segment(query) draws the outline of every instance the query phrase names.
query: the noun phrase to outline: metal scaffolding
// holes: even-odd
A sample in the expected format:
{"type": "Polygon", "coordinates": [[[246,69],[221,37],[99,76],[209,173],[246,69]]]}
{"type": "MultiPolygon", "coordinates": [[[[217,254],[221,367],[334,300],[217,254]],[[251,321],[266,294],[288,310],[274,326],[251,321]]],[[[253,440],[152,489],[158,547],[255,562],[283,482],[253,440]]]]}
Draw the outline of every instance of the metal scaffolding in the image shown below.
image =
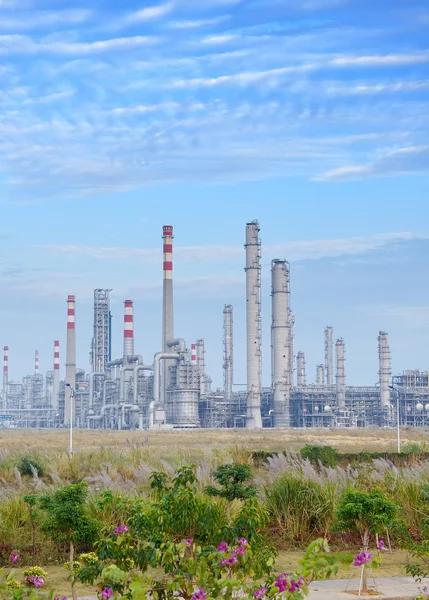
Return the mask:
{"type": "Polygon", "coordinates": [[[112,290],[108,289],[94,289],[94,310],[93,337],[91,346],[90,359],[93,372],[105,372],[107,363],[111,360],[111,322],[110,299],[109,295],[112,290]]]}

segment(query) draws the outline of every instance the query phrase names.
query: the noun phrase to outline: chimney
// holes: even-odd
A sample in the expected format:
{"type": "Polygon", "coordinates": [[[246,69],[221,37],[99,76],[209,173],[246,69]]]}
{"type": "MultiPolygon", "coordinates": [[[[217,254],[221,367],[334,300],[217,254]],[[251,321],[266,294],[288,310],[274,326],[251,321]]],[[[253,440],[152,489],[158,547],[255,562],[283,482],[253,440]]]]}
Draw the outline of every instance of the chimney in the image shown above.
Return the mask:
{"type": "Polygon", "coordinates": [[[54,371],[53,375],[52,396],[52,406],[57,413],[59,409],[59,395],[60,373],[60,363],[59,346],[59,342],[57,339],[54,343],[54,371]]]}
{"type": "Polygon", "coordinates": [[[333,326],[328,326],[325,330],[325,360],[326,382],[329,386],[334,384],[333,355],[333,326]]]}
{"type": "Polygon", "coordinates": [[[378,339],[379,357],[379,375],[380,397],[381,408],[384,408],[390,405],[390,390],[389,386],[392,373],[391,370],[391,359],[389,342],[389,338],[387,332],[380,331],[378,339]]]}
{"type": "Polygon", "coordinates": [[[9,349],[6,345],[3,350],[4,350],[3,367],[3,409],[8,409],[8,359],[9,349]]]}
{"type": "Polygon", "coordinates": [[[192,344],[191,347],[191,364],[193,365],[197,365],[197,359],[196,344],[192,344]]]}
{"type": "Polygon", "coordinates": [[[75,406],[73,401],[72,403],[72,392],[71,388],[75,391],[76,381],[76,356],[75,333],[75,295],[69,295],[67,299],[67,330],[66,353],[66,372],[65,383],[70,385],[65,387],[64,423],[64,424],[70,424],[70,419],[75,426],[75,406]]]}
{"type": "Polygon", "coordinates": [[[260,265],[261,251],[261,243],[259,237],[260,228],[257,220],[246,224],[246,242],[245,246],[246,254],[246,312],[247,334],[247,419],[246,426],[249,430],[262,428],[261,405],[261,383],[262,367],[261,344],[261,269],[260,265]]]}
{"type": "Polygon", "coordinates": [[[37,350],[35,350],[35,375],[36,377],[39,376],[39,351],[37,350]]]}
{"type": "MultiPolygon", "coordinates": [[[[174,340],[174,319],[173,296],[173,226],[163,226],[163,305],[162,328],[162,350],[165,354],[169,352],[168,341],[174,340]]],[[[163,360],[163,376],[161,382],[161,403],[165,407],[165,393],[169,385],[169,367],[173,362],[170,360],[163,360]]]]}
{"type": "Polygon", "coordinates": [[[289,265],[286,261],[276,259],[271,262],[272,294],[272,315],[271,338],[272,350],[271,354],[272,360],[272,381],[274,412],[274,427],[290,427],[290,394],[291,388],[289,380],[290,327],[289,312],[289,265]]]}
{"type": "Polygon", "coordinates": [[[124,365],[125,367],[127,357],[134,356],[134,334],[133,311],[133,302],[130,300],[126,300],[124,304],[124,342],[123,351],[124,365]]]}

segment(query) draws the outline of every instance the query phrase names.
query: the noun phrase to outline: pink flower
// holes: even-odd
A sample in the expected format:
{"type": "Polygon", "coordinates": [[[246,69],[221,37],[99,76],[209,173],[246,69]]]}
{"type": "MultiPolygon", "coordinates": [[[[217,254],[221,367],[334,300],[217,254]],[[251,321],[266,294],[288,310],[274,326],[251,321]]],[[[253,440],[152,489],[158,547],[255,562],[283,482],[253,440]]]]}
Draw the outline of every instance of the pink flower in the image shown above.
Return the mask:
{"type": "Polygon", "coordinates": [[[265,596],[267,592],[267,588],[266,587],[262,587],[260,588],[254,592],[254,594],[255,598],[260,599],[264,597],[265,596]]]}
{"type": "Polygon", "coordinates": [[[191,600],[206,600],[207,597],[205,592],[203,588],[201,587],[192,595],[191,600]]]}
{"type": "Polygon", "coordinates": [[[225,558],[221,560],[220,565],[222,567],[224,567],[228,565],[229,564],[228,561],[230,559],[225,558]]]}
{"type": "Polygon", "coordinates": [[[237,540],[237,542],[242,546],[247,547],[249,544],[247,540],[243,537],[242,537],[237,540]]]}
{"type": "Polygon", "coordinates": [[[119,535],[128,532],[129,530],[128,526],[124,524],[120,525],[114,530],[114,534],[117,535],[119,535]]]}
{"type": "Polygon", "coordinates": [[[19,558],[18,554],[14,553],[10,555],[10,559],[13,564],[14,562],[14,564],[18,562],[19,558]]]}
{"type": "Polygon", "coordinates": [[[185,543],[187,547],[191,547],[193,544],[193,539],[191,538],[189,538],[185,540],[185,543]]]}
{"type": "Polygon", "coordinates": [[[221,541],[217,548],[218,551],[223,552],[227,552],[229,547],[227,542],[223,541],[222,543],[221,541]]]}
{"type": "Polygon", "coordinates": [[[354,557],[354,561],[353,562],[354,566],[359,567],[365,565],[369,562],[371,558],[371,554],[368,552],[361,552],[361,553],[354,557]]]}
{"type": "Polygon", "coordinates": [[[246,551],[246,548],[243,546],[238,546],[236,549],[236,553],[240,555],[245,555],[246,551]]]}
{"type": "Polygon", "coordinates": [[[289,583],[289,575],[285,573],[282,573],[276,578],[275,582],[275,586],[279,589],[279,593],[283,593],[288,587],[289,583]]]}
{"type": "Polygon", "coordinates": [[[101,596],[102,600],[108,600],[108,599],[113,597],[113,592],[112,588],[104,588],[102,592],[101,591],[101,596]]]}
{"type": "Polygon", "coordinates": [[[379,551],[383,551],[387,550],[384,540],[380,539],[377,544],[377,550],[379,551]]]}

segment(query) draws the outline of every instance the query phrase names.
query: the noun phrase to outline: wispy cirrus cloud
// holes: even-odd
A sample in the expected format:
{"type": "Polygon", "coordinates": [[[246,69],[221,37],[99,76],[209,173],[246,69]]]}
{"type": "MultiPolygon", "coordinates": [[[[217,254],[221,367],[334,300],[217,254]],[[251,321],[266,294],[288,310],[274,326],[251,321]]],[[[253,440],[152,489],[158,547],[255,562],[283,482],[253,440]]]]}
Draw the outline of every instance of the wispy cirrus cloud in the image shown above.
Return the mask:
{"type": "Polygon", "coordinates": [[[361,165],[352,165],[337,168],[317,176],[316,180],[325,182],[330,181],[346,181],[373,177],[401,175],[412,173],[421,173],[429,171],[429,146],[407,146],[407,147],[396,149],[388,152],[374,159],[372,163],[361,165]]]}
{"type": "Polygon", "coordinates": [[[170,13],[174,8],[174,2],[167,2],[167,3],[150,6],[141,9],[133,12],[126,16],[122,22],[122,24],[129,24],[140,23],[151,20],[158,19],[170,13]]]}
{"type": "Polygon", "coordinates": [[[18,15],[9,14],[0,16],[0,30],[12,30],[14,31],[57,27],[82,24],[89,20],[94,14],[92,10],[86,9],[70,9],[72,10],[48,11],[43,11],[36,13],[28,12],[18,15]]]}
{"type": "MultiPolygon", "coordinates": [[[[278,255],[294,261],[314,259],[358,254],[379,249],[394,243],[404,243],[408,241],[419,239],[429,239],[424,236],[418,236],[409,232],[397,232],[364,237],[324,240],[289,242],[291,243],[264,246],[264,254],[273,257],[278,255]]],[[[45,245],[40,247],[49,252],[59,253],[67,255],[78,255],[90,258],[104,260],[124,260],[135,258],[143,262],[160,262],[162,258],[158,249],[113,247],[99,247],[68,245],[45,245]]],[[[175,246],[175,255],[179,261],[224,261],[243,256],[243,248],[239,246],[175,246]]]]}

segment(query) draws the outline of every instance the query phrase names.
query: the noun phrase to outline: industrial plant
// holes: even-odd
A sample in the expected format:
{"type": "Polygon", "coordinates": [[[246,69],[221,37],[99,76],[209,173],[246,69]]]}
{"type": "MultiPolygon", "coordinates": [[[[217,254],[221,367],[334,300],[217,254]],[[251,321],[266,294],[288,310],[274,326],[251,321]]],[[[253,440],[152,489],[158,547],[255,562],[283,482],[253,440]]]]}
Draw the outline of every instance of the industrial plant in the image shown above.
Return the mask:
{"type": "MultiPolygon", "coordinates": [[[[379,382],[372,386],[348,386],[346,379],[346,344],[342,337],[335,338],[333,326],[327,326],[324,333],[324,360],[318,365],[313,379],[307,371],[305,353],[294,348],[294,317],[292,312],[290,266],[287,261],[274,258],[271,263],[271,386],[262,387],[262,328],[261,309],[261,240],[258,220],[246,224],[243,258],[246,284],[246,320],[247,388],[238,390],[234,383],[234,307],[226,302],[223,312],[223,389],[212,390],[212,381],[205,367],[205,343],[203,338],[188,343],[175,332],[173,289],[173,226],[163,226],[163,275],[162,342],[150,361],[144,361],[134,346],[133,300],[124,300],[123,355],[112,358],[112,319],[109,289],[94,289],[94,310],[93,333],[90,348],[90,373],[76,366],[75,295],[67,296],[67,327],[64,380],[60,377],[61,351],[59,340],[53,342],[53,369],[45,374],[39,372],[39,353],[35,350],[34,373],[17,381],[9,381],[9,348],[4,345],[3,364],[3,383],[0,398],[0,427],[55,428],[72,426],[93,429],[149,429],[156,430],[180,428],[333,428],[390,427],[399,425],[423,427],[429,425],[429,371],[406,371],[392,377],[388,332],[380,331],[378,337],[379,382]]],[[[321,359],[323,349],[321,332],[321,359]]]]}

